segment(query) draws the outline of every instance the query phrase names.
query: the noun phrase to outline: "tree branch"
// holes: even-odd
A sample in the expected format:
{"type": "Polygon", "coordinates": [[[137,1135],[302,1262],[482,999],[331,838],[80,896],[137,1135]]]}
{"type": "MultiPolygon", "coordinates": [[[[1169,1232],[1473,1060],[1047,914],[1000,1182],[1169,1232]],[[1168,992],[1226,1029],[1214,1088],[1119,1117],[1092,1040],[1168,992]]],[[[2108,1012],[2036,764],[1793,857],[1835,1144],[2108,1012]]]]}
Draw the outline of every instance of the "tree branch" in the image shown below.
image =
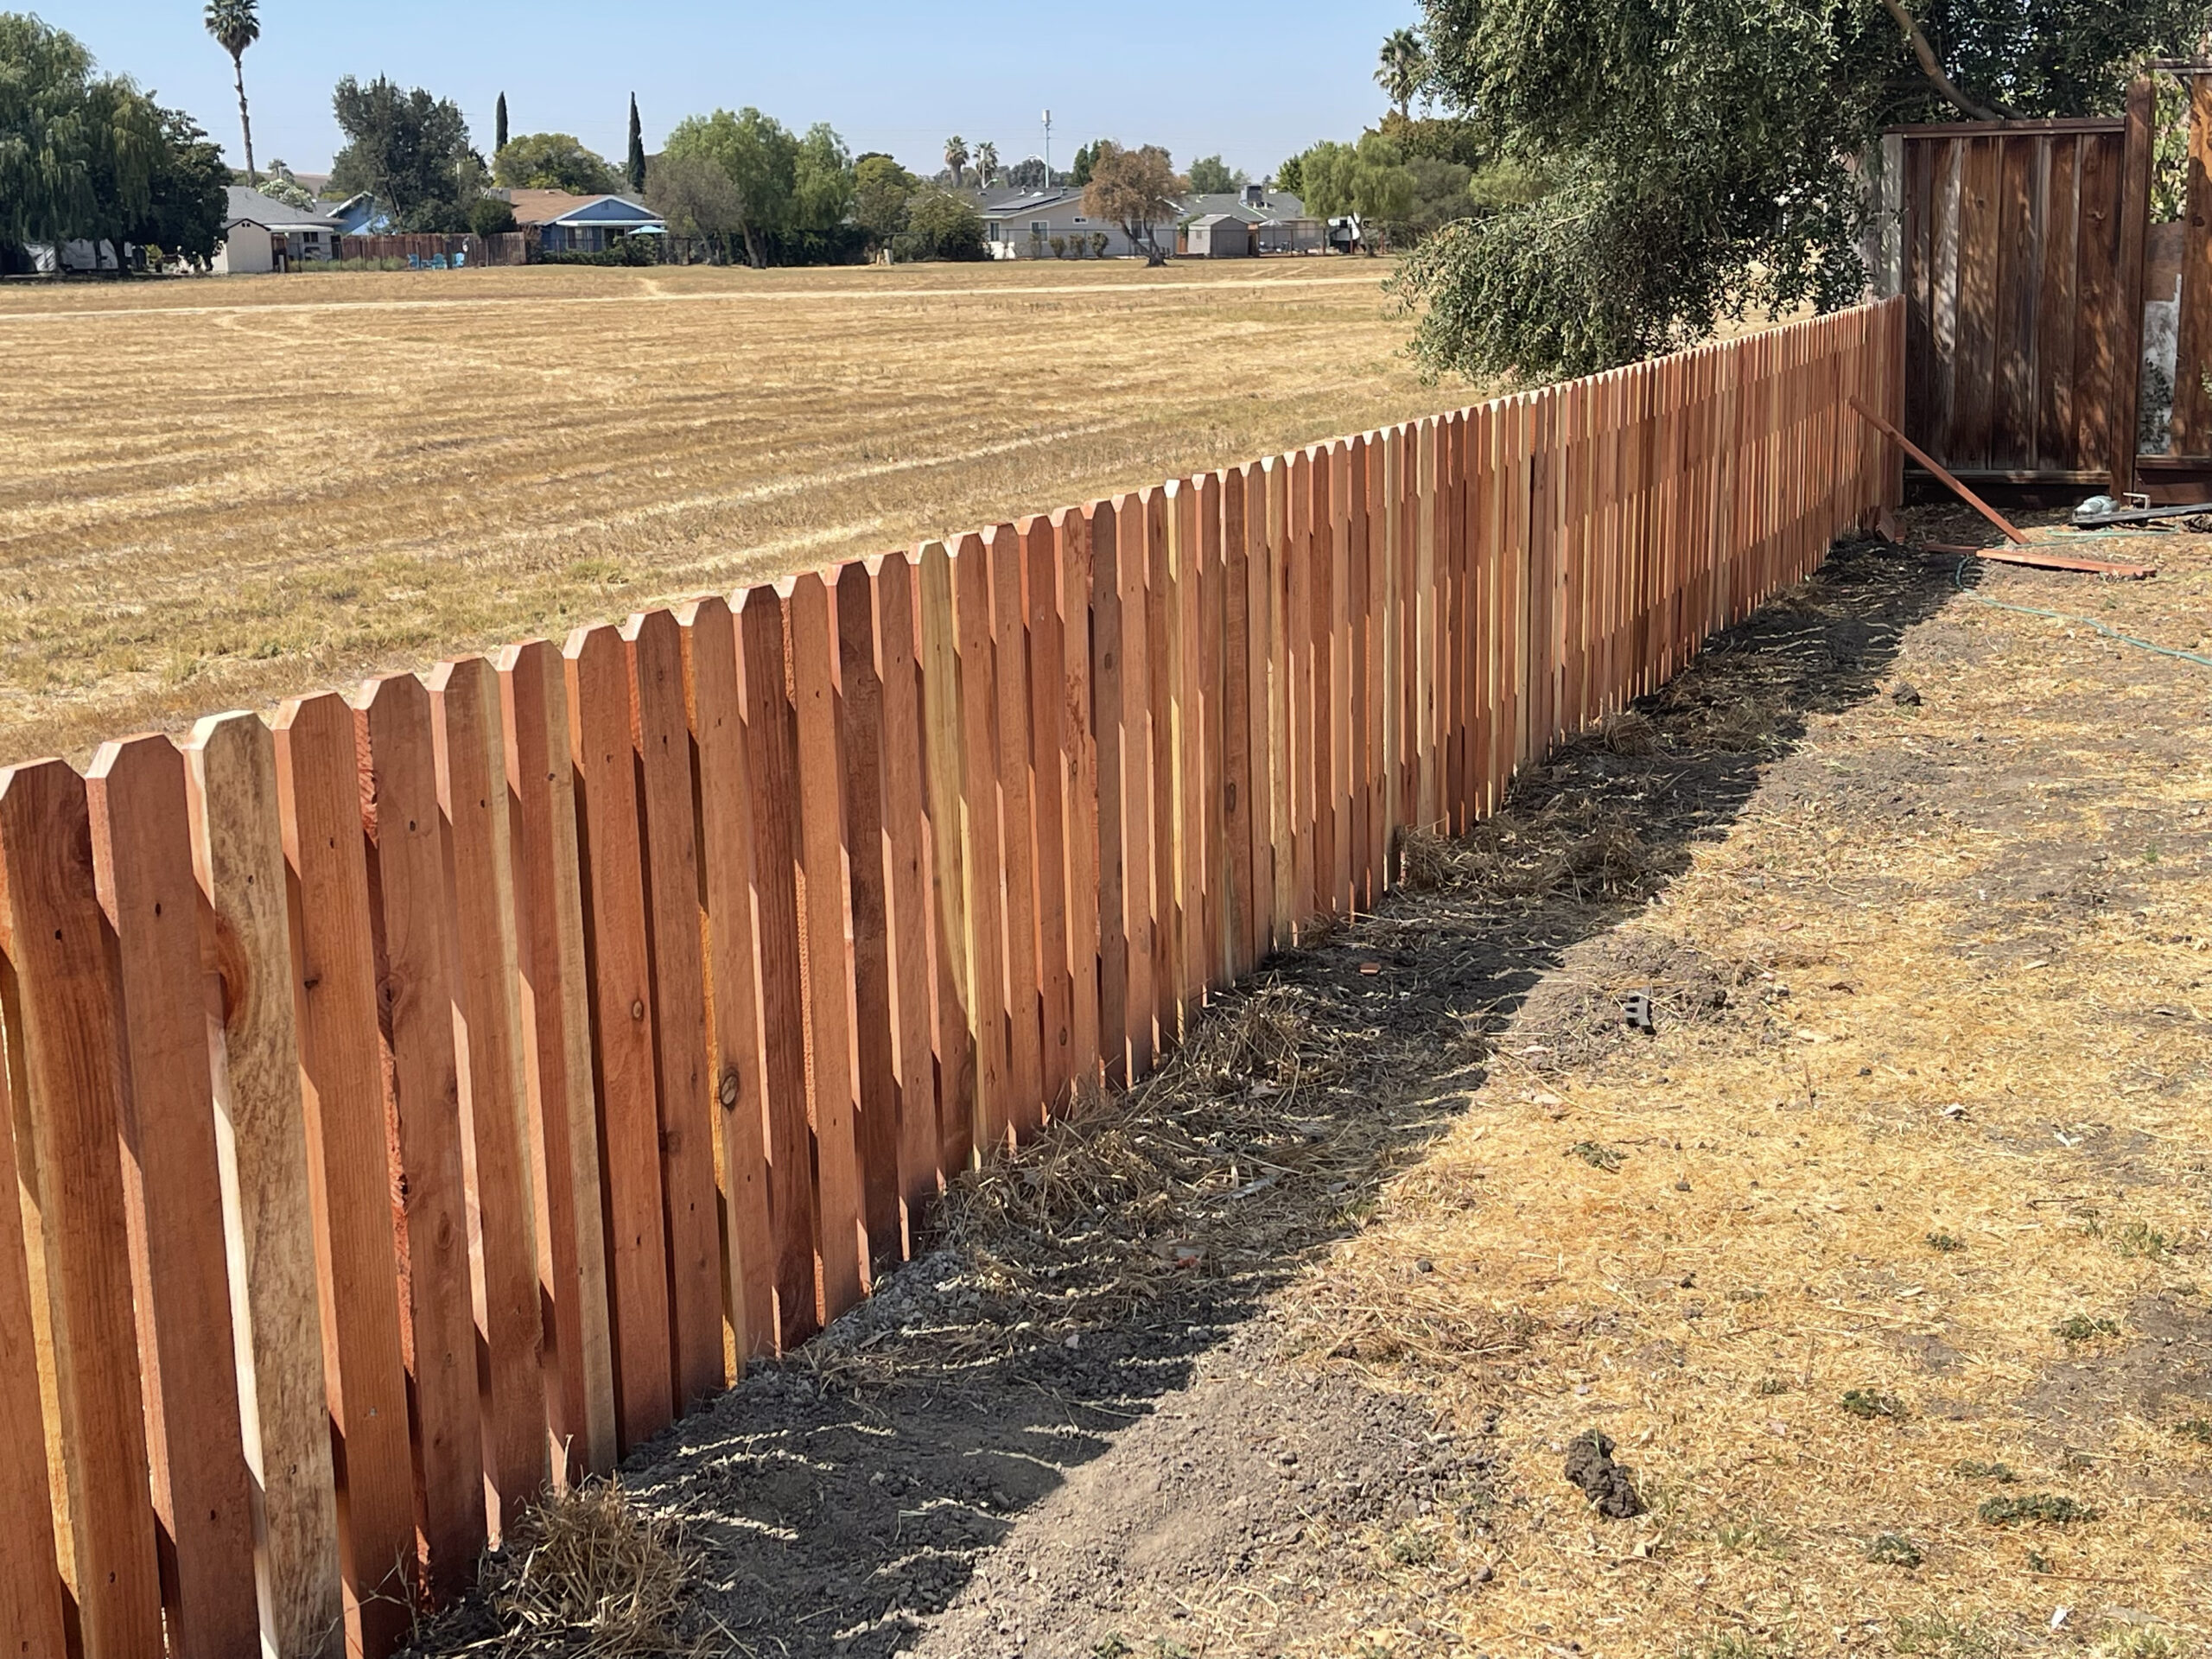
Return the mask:
{"type": "Polygon", "coordinates": [[[1995,121],[2002,118],[1997,111],[1973,102],[1955,85],[1942,68],[1929,40],[1900,0],[1882,0],[1882,4],[1906,34],[1923,71],[1942,95],[1956,108],[1977,120],[1995,121]]]}

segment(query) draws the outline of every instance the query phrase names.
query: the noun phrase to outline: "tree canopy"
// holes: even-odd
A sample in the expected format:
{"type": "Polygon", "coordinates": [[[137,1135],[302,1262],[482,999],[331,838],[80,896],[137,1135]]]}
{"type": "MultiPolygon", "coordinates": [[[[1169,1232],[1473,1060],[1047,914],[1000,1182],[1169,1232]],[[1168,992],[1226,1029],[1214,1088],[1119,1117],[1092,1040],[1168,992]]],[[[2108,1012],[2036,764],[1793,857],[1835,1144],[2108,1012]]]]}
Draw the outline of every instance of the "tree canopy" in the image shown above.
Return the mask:
{"type": "Polygon", "coordinates": [[[205,133],[184,113],[162,108],[125,77],[100,75],[91,53],[75,38],[32,16],[0,12],[0,243],[56,245],[79,238],[159,245],[166,250],[207,257],[220,235],[229,169],[205,133]]]}
{"type": "Polygon", "coordinates": [[[1405,221],[1413,213],[1420,181],[1397,144],[1371,130],[1352,145],[1327,140],[1311,147],[1300,159],[1302,198],[1310,213],[1325,218],[1354,213],[1373,228],[1405,221]]]}
{"type": "Polygon", "coordinates": [[[1192,162],[1188,175],[1192,191],[1201,194],[1225,194],[1239,190],[1249,181],[1247,175],[1241,169],[1230,169],[1219,154],[1198,158],[1192,162]]]}
{"type": "Polygon", "coordinates": [[[243,81],[243,54],[259,38],[260,28],[257,14],[257,0],[208,0],[202,18],[207,33],[232,58],[248,183],[256,181],[248,102],[243,81]]]}
{"type": "Polygon", "coordinates": [[[1591,372],[1706,338],[1727,315],[1853,302],[1866,280],[1856,246],[1866,211],[1862,160],[1885,123],[1985,111],[2029,117],[2115,111],[2134,62],[2192,47],[2212,18],[2212,0],[1810,0],[1746,7],[1730,0],[1589,0],[1568,9],[1545,0],[1426,0],[1427,91],[1481,126],[1517,186],[1493,207],[1427,239],[1397,275],[1395,293],[1418,316],[1414,353],[1430,370],[1533,378],[1591,372]]]}
{"type": "Polygon", "coordinates": [[[850,257],[860,233],[848,223],[855,194],[855,168],[847,146],[826,123],[796,136],[772,118],[748,106],[737,113],[718,109],[711,116],[686,118],[672,130],[654,173],[673,162],[709,164],[718,170],[728,190],[694,171],[682,176],[681,191],[694,218],[704,208],[709,219],[729,221],[709,234],[728,238],[755,267],[780,263],[827,263],[850,257]]]}
{"type": "Polygon", "coordinates": [[[350,75],[337,83],[333,99],[335,118],[347,141],[334,160],[333,186],[346,194],[372,191],[404,230],[465,231],[468,205],[480,192],[485,170],[458,105],[420,88],[404,90],[381,75],[364,87],[350,75]]]}
{"type": "Polygon", "coordinates": [[[493,160],[495,181],[502,187],[560,190],[579,194],[612,194],[622,188],[622,181],[609,163],[573,136],[566,133],[535,133],[517,136],[498,151],[493,160]]]}
{"type": "Polygon", "coordinates": [[[1174,174],[1168,152],[1154,145],[1127,150],[1111,141],[1101,140],[1095,148],[1083,201],[1087,216],[1119,226],[1131,244],[1146,249],[1149,264],[1160,264],[1166,256],[1156,240],[1156,226],[1173,219],[1176,208],[1173,199],[1182,183],[1174,174]]]}

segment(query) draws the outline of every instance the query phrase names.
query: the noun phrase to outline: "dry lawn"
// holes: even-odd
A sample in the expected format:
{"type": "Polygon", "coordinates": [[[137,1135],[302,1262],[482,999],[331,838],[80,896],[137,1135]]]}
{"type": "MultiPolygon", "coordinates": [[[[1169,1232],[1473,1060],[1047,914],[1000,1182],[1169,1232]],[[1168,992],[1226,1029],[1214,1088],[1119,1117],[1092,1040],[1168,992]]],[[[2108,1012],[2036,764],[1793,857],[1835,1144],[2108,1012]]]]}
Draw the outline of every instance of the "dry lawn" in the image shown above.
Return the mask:
{"type": "MultiPolygon", "coordinates": [[[[1422,1392],[1465,1432],[1495,1435],[1494,1492],[1481,1505],[1361,1543],[1386,1612],[1363,1629],[1317,1631],[1312,1652],[1696,1656],[1709,1659],[1841,1652],[1960,1658],[2052,1650],[2155,1659],[2212,1651],[2212,1230],[2206,1215],[2212,1015],[2212,667],[2127,648],[2082,625],[1977,604],[1931,563],[1920,620],[1883,618],[1831,577],[1777,607],[1765,632],[1693,673],[1732,732],[1682,698],[1581,747],[1534,790],[1548,805],[1460,848],[1430,849],[1446,894],[1580,893],[1618,901],[1565,944],[1529,912],[1540,976],[1484,1015],[1495,1035],[1486,1084],[1438,1097],[1465,1113],[1292,1296],[1323,1351],[1422,1392]],[[1740,747],[1758,760],[1756,791],[1721,826],[1667,823],[1668,791],[1700,748],[1740,747]],[[1611,1437],[1649,1510],[1640,1520],[1602,1519],[1562,1476],[1569,1443],[1592,1429],[1611,1437]],[[1656,1034],[1626,1031],[1619,999],[1643,991],[1658,1003],[1656,1034]],[[1680,872],[1637,869],[1637,849],[1681,835],[1680,872]],[[1627,832],[1617,886],[1596,833],[1627,832]]],[[[1998,568],[1967,573],[1986,599],[2092,618],[2121,632],[2212,654],[2212,538],[2172,536],[2114,545],[2164,567],[2144,584],[1998,568]]],[[[1225,1599],[1206,1650],[1244,1651],[1225,1599]]],[[[1982,541],[1954,515],[1931,539],[1982,541]]]]}
{"type": "Polygon", "coordinates": [[[0,439],[0,760],[86,749],[96,740],[511,639],[621,616],[645,605],[1054,507],[1464,402],[1464,393],[1421,386],[1398,355],[1405,325],[1386,317],[1377,264],[1313,258],[1147,271],[1123,262],[772,272],[558,268],[426,274],[325,273],[165,284],[0,288],[0,343],[13,415],[0,439]]]}

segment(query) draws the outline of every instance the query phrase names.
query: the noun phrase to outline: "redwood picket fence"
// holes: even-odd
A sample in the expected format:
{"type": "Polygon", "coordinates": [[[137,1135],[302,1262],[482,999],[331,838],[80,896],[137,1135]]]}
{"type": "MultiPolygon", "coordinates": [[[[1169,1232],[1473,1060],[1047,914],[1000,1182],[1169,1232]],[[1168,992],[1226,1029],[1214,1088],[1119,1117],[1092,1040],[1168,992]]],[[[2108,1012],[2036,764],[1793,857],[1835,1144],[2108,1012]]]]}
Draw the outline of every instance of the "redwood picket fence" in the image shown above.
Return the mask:
{"type": "Polygon", "coordinates": [[[0,1001],[12,1112],[0,1155],[23,1201],[0,1210],[0,1635],[9,1653],[92,1658],[390,1651],[416,1607],[455,1595],[515,1507],[635,1447],[742,1369],[834,1319],[909,1249],[939,1185],[1090,1091],[1142,1076],[1203,1005],[1321,918],[1375,904],[1405,826],[1462,830],[1495,807],[1516,766],[1669,677],[1708,634],[1816,568],[1834,534],[1896,499],[1897,462],[1847,400],[1900,417],[1904,312],[1895,300],[966,537],[711,599],[334,693],[104,747],[86,776],[51,759],[0,773],[0,1001]]]}

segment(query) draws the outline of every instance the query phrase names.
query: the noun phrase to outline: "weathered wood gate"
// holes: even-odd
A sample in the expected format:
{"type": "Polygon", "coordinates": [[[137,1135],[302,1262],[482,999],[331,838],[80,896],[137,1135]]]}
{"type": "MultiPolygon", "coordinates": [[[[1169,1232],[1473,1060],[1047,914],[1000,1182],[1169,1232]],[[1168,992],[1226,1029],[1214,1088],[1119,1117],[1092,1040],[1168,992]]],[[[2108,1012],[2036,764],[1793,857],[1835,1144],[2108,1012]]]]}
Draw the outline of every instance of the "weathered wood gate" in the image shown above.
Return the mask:
{"type": "Polygon", "coordinates": [[[2152,93],[2149,81],[2137,83],[2125,117],[1923,125],[1893,130],[1902,198],[1902,288],[1907,300],[1906,430],[1955,474],[1976,480],[2134,486],[2152,156],[2152,93]]]}

